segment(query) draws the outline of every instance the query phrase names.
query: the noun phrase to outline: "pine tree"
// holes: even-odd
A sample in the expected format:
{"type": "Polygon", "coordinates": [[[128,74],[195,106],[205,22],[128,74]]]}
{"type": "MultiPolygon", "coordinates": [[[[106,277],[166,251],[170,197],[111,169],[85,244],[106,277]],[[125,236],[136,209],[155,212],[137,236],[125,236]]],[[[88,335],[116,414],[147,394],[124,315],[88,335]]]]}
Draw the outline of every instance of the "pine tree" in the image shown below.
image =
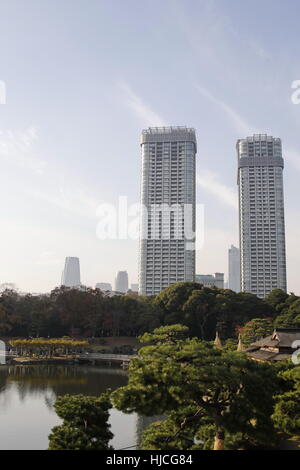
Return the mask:
{"type": "Polygon", "coordinates": [[[280,374],[285,381],[289,384],[288,386],[289,390],[282,394],[276,397],[276,403],[274,413],[272,417],[276,427],[279,431],[284,432],[291,436],[300,435],[300,366],[296,366],[280,374]]]}
{"type": "Polygon", "coordinates": [[[113,436],[109,429],[110,425],[108,424],[109,412],[111,405],[108,392],[98,397],[79,395],[66,395],[58,397],[54,406],[57,414],[63,421],[62,425],[54,427],[49,437],[49,450],[107,450],[112,448],[109,445],[109,441],[113,436]]]}
{"type": "Polygon", "coordinates": [[[242,353],[221,350],[216,348],[213,343],[204,342],[197,339],[187,339],[188,329],[180,325],[174,325],[159,328],[141,338],[142,342],[152,343],[140,349],[138,357],[132,360],[130,365],[128,385],[113,392],[112,399],[116,407],[127,413],[137,412],[147,416],[165,415],[167,420],[152,425],[144,434],[141,448],[154,449],[188,449],[195,448],[198,433],[208,426],[214,433],[214,449],[226,448],[226,437],[240,433],[240,439],[245,447],[269,446],[276,439],[271,418],[273,406],[272,396],[276,387],[276,374],[271,366],[251,361],[242,353]]]}

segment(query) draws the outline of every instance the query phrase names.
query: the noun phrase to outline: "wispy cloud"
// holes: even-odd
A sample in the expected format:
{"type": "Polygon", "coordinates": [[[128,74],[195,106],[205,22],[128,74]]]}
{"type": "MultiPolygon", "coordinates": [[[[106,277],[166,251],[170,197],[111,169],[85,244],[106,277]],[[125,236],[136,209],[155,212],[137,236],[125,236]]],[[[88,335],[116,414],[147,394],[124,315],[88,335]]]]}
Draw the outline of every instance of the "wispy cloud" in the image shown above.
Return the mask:
{"type": "Polygon", "coordinates": [[[225,102],[218,98],[213,95],[210,91],[203,87],[196,84],[195,86],[197,90],[202,96],[210,101],[218,107],[222,109],[227,115],[232,125],[238,134],[243,137],[253,134],[259,133],[259,130],[254,127],[250,124],[232,107],[225,102]]]}
{"type": "Polygon", "coordinates": [[[129,86],[128,84],[122,81],[117,83],[118,86],[123,93],[125,102],[128,106],[144,124],[142,125],[149,126],[155,126],[159,127],[167,125],[165,120],[161,116],[151,109],[152,108],[148,105],[137,95],[134,92],[129,86]]]}
{"type": "Polygon", "coordinates": [[[56,188],[58,189],[50,194],[46,192],[35,189],[31,189],[26,191],[31,195],[47,203],[55,206],[63,210],[74,214],[78,216],[90,218],[96,218],[96,213],[99,202],[96,199],[83,189],[63,188],[56,188]]]}
{"type": "Polygon", "coordinates": [[[4,130],[0,130],[0,160],[28,169],[38,174],[42,174],[47,163],[38,157],[35,152],[34,145],[38,138],[37,130],[36,127],[31,127],[22,131],[4,130]]]}
{"type": "Polygon", "coordinates": [[[196,176],[197,185],[218,199],[222,204],[230,207],[236,210],[238,209],[238,198],[235,190],[227,185],[220,181],[218,175],[208,170],[201,170],[201,173],[196,176]]]}
{"type": "Polygon", "coordinates": [[[291,163],[296,169],[300,171],[300,155],[299,151],[297,151],[291,148],[287,148],[286,151],[283,147],[283,157],[291,163]]]}
{"type": "Polygon", "coordinates": [[[59,258],[57,256],[53,251],[46,251],[41,253],[37,259],[36,262],[37,265],[46,266],[53,266],[58,265],[62,263],[62,260],[59,258]]]}
{"type": "Polygon", "coordinates": [[[179,0],[173,0],[171,3],[171,9],[177,29],[182,32],[183,36],[187,43],[189,50],[193,51],[195,58],[199,62],[203,60],[206,64],[220,69],[220,63],[223,59],[224,51],[224,46],[227,50],[228,35],[232,30],[231,21],[225,13],[224,9],[220,10],[214,0],[210,0],[203,2],[197,2],[197,9],[200,13],[191,17],[190,13],[191,9],[187,7],[186,3],[179,0]]]}
{"type": "MultiPolygon", "coordinates": [[[[211,92],[204,88],[196,84],[197,91],[204,97],[209,100],[225,112],[229,118],[234,129],[238,132],[241,137],[245,137],[254,134],[258,134],[262,132],[250,125],[245,118],[225,102],[215,97],[211,92]]],[[[283,157],[293,165],[296,169],[300,171],[300,152],[292,148],[283,148],[283,157]]]]}
{"type": "Polygon", "coordinates": [[[269,51],[265,48],[258,42],[255,40],[251,39],[250,41],[249,39],[249,46],[253,53],[263,61],[269,60],[271,57],[269,51]]]}

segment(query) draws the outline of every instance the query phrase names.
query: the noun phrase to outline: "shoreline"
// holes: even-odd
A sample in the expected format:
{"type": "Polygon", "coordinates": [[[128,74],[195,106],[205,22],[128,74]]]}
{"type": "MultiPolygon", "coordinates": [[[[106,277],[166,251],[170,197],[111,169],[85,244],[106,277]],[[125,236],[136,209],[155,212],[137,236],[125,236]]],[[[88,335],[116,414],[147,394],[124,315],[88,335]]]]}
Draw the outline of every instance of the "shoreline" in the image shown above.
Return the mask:
{"type": "Polygon", "coordinates": [[[11,358],[7,361],[7,363],[15,365],[36,365],[57,364],[67,364],[71,365],[79,362],[78,359],[74,358],[59,358],[43,359],[11,358]]]}
{"type": "Polygon", "coordinates": [[[114,368],[119,369],[126,370],[127,368],[122,367],[121,363],[114,363],[110,361],[105,361],[96,359],[92,361],[84,358],[57,358],[41,359],[25,358],[19,357],[21,358],[9,358],[5,365],[24,365],[22,366],[29,365],[81,365],[102,366],[106,366],[110,368],[114,368]]]}

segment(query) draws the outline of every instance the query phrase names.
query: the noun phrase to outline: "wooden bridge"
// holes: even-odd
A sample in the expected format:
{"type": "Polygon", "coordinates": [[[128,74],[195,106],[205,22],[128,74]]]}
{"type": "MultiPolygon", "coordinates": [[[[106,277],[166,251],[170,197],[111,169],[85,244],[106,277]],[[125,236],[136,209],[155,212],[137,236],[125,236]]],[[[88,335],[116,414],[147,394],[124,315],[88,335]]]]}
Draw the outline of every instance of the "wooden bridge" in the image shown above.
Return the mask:
{"type": "Polygon", "coordinates": [[[134,355],[110,354],[94,353],[93,353],[88,353],[84,354],[80,354],[75,357],[80,361],[84,361],[84,362],[88,361],[93,363],[94,364],[99,361],[100,362],[104,362],[108,364],[108,365],[112,365],[113,363],[118,364],[125,368],[129,367],[129,363],[132,358],[137,357],[134,355]]]}
{"type": "MultiPolygon", "coordinates": [[[[98,362],[106,363],[110,366],[114,364],[117,364],[124,368],[128,368],[131,359],[138,356],[134,355],[111,354],[93,353],[83,353],[81,354],[74,354],[72,358],[74,360],[77,362],[89,362],[95,365],[98,362]]],[[[1,354],[0,351],[0,364],[6,364],[7,359],[19,357],[16,352],[5,352],[1,354]]]]}

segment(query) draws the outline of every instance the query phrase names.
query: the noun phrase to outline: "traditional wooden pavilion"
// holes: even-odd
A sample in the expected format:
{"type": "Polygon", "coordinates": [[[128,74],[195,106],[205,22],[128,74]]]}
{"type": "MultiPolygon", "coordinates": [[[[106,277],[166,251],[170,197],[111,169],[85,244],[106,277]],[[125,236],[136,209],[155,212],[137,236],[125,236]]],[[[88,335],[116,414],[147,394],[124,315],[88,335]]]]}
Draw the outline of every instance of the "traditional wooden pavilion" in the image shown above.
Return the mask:
{"type": "Polygon", "coordinates": [[[251,359],[259,361],[270,361],[275,362],[290,359],[295,351],[300,348],[300,329],[294,329],[276,328],[272,334],[253,343],[245,351],[246,353],[251,359]]]}

